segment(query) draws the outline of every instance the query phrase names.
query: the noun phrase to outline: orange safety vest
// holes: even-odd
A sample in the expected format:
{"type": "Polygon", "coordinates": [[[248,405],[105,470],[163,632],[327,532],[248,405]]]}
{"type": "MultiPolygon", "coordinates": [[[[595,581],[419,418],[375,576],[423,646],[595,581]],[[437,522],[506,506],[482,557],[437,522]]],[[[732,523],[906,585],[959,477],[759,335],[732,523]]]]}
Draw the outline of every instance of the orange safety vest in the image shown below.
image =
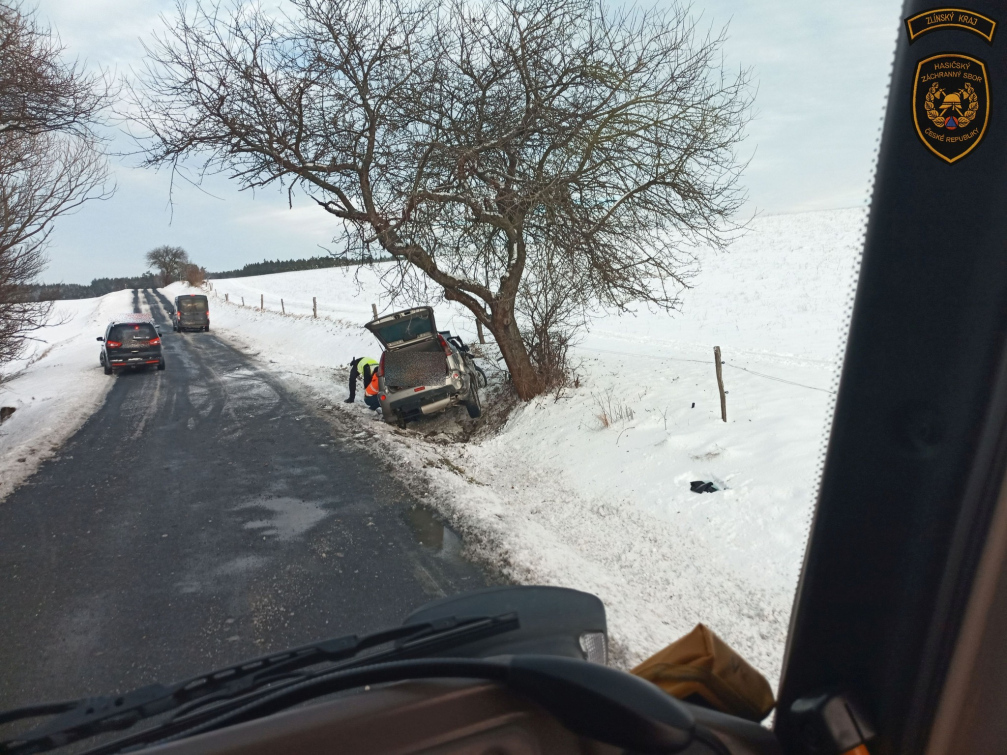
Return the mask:
{"type": "Polygon", "coordinates": [[[369,384],[365,388],[365,395],[372,396],[379,394],[379,380],[378,376],[377,371],[375,371],[369,384]]]}

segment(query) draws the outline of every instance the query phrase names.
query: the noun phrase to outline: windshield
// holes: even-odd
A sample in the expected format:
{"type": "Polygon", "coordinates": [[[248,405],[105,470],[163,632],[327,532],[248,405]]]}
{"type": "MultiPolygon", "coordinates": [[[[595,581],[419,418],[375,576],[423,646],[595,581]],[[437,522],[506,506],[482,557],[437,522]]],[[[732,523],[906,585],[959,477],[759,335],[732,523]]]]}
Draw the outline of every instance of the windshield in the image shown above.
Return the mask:
{"type": "MultiPolygon", "coordinates": [[[[0,272],[26,271],[0,289],[0,613],[0,709],[167,683],[304,643],[378,631],[434,598],[510,583],[564,586],[596,595],[606,604],[612,664],[630,670],[703,624],[777,690],[833,415],[885,107],[920,121],[898,144],[934,160],[920,191],[959,191],[973,169],[999,144],[996,98],[967,76],[1004,77],[994,28],[925,31],[907,48],[922,67],[918,101],[888,101],[894,45],[910,43],[899,0],[741,2],[665,0],[658,6],[585,1],[309,0],[276,4],[203,0],[192,4],[43,0],[0,5],[20,52],[0,55],[0,101],[37,120],[0,129],[0,182],[16,197],[63,197],[47,216],[30,201],[0,203],[0,272]],[[954,35],[984,47],[957,52],[954,35]],[[43,87],[26,100],[24,81],[43,87]]],[[[939,242],[963,249],[984,232],[979,221],[960,217],[960,233],[939,242]]]]}

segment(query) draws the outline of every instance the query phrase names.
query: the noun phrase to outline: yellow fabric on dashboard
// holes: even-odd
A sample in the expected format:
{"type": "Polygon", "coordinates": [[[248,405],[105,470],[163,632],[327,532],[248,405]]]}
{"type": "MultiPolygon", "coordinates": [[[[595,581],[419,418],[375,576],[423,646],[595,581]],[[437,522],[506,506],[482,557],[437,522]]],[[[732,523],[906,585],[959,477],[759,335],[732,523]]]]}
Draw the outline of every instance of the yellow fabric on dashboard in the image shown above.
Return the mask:
{"type": "Polygon", "coordinates": [[[698,624],[694,630],[657,653],[633,669],[631,673],[652,682],[674,697],[683,700],[698,697],[714,709],[753,721],[761,721],[774,708],[775,702],[772,690],[766,679],[704,624],[698,624]]]}

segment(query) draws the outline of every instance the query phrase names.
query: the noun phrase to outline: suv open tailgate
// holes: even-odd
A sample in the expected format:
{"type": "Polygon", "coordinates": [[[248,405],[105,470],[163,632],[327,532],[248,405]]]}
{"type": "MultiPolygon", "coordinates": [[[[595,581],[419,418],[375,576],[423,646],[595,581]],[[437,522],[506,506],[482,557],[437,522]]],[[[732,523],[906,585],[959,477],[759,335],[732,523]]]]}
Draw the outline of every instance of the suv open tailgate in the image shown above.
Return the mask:
{"type": "Polygon", "coordinates": [[[386,315],[364,325],[383,345],[389,351],[417,345],[436,339],[438,334],[432,307],[417,307],[386,315]]]}

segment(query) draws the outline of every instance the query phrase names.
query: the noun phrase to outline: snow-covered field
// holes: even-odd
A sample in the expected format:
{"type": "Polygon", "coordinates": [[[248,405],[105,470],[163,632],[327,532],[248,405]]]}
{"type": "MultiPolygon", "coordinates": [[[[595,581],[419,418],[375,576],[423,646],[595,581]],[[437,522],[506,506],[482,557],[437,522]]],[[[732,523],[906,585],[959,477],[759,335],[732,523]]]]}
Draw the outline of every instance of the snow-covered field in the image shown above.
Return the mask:
{"type": "Polygon", "coordinates": [[[4,380],[0,385],[0,406],[14,407],[15,411],[0,427],[0,501],[25,479],[102,404],[112,382],[104,375],[98,362],[99,346],[95,340],[112,316],[133,311],[132,291],[120,291],[98,298],[57,302],[52,313],[51,326],[35,332],[22,358],[6,367],[4,380]]]}
{"type": "MultiPolygon", "coordinates": [[[[428,432],[443,428],[443,421],[416,425],[406,434],[373,421],[361,404],[345,406],[346,363],[354,356],[377,356],[377,343],[359,326],[371,318],[371,302],[387,312],[407,303],[382,300],[375,270],[329,269],[214,281],[210,310],[214,331],[257,355],[265,366],[289,377],[325,409],[360,419],[360,435],[428,484],[430,502],[466,537],[472,552],[515,580],[566,585],[594,592],[605,600],[622,663],[635,663],[690,630],[698,620],[708,624],[775,682],[778,678],[789,616],[809,522],[861,244],[863,210],[852,209],[760,218],[728,254],[708,255],[677,316],[648,312],[599,318],[577,348],[579,387],[520,406],[498,434],[465,445],[428,432]],[[729,421],[722,423],[713,364],[713,346],[723,349],[729,421]],[[714,494],[694,494],[689,487],[692,480],[717,480],[727,488],[714,494]],[[312,297],[317,297],[319,319],[311,318],[312,297]],[[601,414],[616,418],[604,427],[601,414]]],[[[438,324],[474,341],[473,320],[461,309],[442,302],[437,307],[438,324]]],[[[168,295],[189,290],[175,283],[168,295]]]]}

